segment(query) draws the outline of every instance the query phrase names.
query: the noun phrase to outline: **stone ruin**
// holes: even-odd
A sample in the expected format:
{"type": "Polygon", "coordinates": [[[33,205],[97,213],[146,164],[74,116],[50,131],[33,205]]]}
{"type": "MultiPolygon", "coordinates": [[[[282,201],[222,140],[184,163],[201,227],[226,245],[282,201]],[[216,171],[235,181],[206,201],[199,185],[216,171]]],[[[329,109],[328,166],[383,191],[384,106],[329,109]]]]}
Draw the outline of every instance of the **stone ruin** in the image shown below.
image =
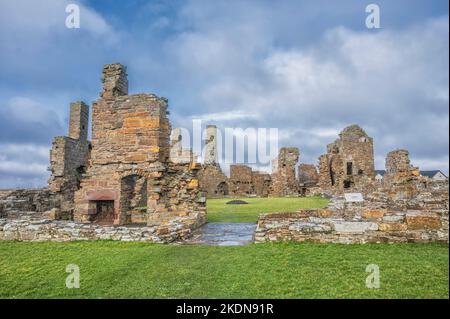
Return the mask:
{"type": "MultiPolygon", "coordinates": [[[[449,197],[448,180],[433,180],[427,177],[420,176],[418,168],[411,165],[408,152],[404,150],[396,150],[389,153],[386,158],[386,172],[382,186],[375,181],[371,187],[372,192],[364,194],[364,198],[360,200],[352,200],[339,194],[333,197],[326,209],[303,210],[293,213],[273,213],[260,215],[255,236],[255,242],[280,241],[290,240],[299,241],[307,241],[325,243],[338,243],[421,242],[440,242],[449,243],[449,197]]],[[[364,186],[364,190],[369,189],[364,186]]]]}
{"type": "Polygon", "coordinates": [[[229,195],[229,185],[227,176],[222,171],[218,162],[217,145],[217,127],[213,125],[209,125],[206,129],[205,152],[204,164],[199,174],[200,189],[207,197],[223,197],[229,195]]]}
{"type": "MultiPolygon", "coordinates": [[[[31,237],[38,239],[53,237],[46,230],[52,232],[57,240],[73,240],[72,232],[77,233],[83,228],[88,238],[116,238],[122,236],[136,240],[171,241],[188,236],[191,231],[206,222],[205,199],[199,190],[198,175],[200,167],[189,152],[182,150],[171,158],[171,152],[180,146],[175,138],[170,145],[171,126],[167,114],[168,100],[153,94],[129,94],[126,67],[120,64],[110,64],[103,67],[103,90],[99,98],[92,106],[92,141],[88,141],[88,129],[89,107],[83,102],[72,103],[70,110],[69,136],[55,137],[50,154],[50,165],[51,175],[48,189],[41,190],[51,204],[42,204],[48,212],[44,215],[34,214],[32,223],[43,232],[30,233],[25,231],[29,225],[26,221],[3,221],[0,228],[0,238],[11,239],[21,239],[31,237]],[[54,222],[49,225],[43,219],[71,220],[69,226],[63,222],[54,222]],[[130,228],[114,228],[123,225],[134,226],[130,228]]],[[[3,217],[10,217],[11,212],[19,210],[18,203],[12,200],[8,211],[3,206],[3,217]]],[[[44,196],[33,194],[34,199],[44,196]]],[[[26,209],[33,209],[32,205],[26,209]]]]}
{"type": "Polygon", "coordinates": [[[311,164],[305,164],[303,163],[298,166],[298,181],[299,185],[300,195],[303,196],[311,195],[311,190],[317,187],[319,176],[315,165],[311,164]]]}
{"type": "Polygon", "coordinates": [[[319,176],[318,185],[322,191],[332,194],[339,194],[345,192],[361,192],[366,193],[370,192],[375,176],[373,139],[367,135],[363,129],[356,125],[351,125],[343,130],[336,141],[327,146],[327,153],[319,157],[319,176]]]}
{"type": "Polygon", "coordinates": [[[278,157],[272,161],[272,176],[271,195],[279,197],[288,196],[299,196],[299,187],[298,182],[296,178],[296,166],[298,162],[299,158],[299,152],[298,148],[294,148],[281,148],[278,157]]]}
{"type": "Polygon", "coordinates": [[[260,215],[255,236],[255,242],[282,240],[351,243],[379,242],[438,241],[448,242],[448,180],[434,180],[420,175],[419,169],[411,165],[408,150],[394,150],[386,156],[386,172],[381,180],[375,178],[373,140],[356,124],[343,129],[336,141],[328,145],[326,154],[320,156],[318,166],[298,162],[300,154],[298,148],[286,147],[280,149],[278,157],[272,161],[272,173],[257,172],[247,165],[230,165],[230,178],[224,174],[218,162],[217,127],[210,124],[206,129],[204,163],[200,164],[191,150],[183,149],[181,129],[172,129],[168,117],[168,100],[153,94],[129,94],[126,67],[120,64],[110,64],[103,68],[103,89],[98,100],[92,104],[92,141],[88,140],[89,124],[89,106],[81,101],[70,104],[69,136],[54,137],[50,154],[50,176],[47,189],[0,190],[0,239],[15,240],[59,240],[106,239],[163,242],[171,242],[188,238],[194,230],[206,222],[206,197],[243,196],[303,196],[318,195],[332,198],[326,209],[260,215]],[[361,193],[361,201],[351,201],[345,196],[349,193],[361,193]]]}

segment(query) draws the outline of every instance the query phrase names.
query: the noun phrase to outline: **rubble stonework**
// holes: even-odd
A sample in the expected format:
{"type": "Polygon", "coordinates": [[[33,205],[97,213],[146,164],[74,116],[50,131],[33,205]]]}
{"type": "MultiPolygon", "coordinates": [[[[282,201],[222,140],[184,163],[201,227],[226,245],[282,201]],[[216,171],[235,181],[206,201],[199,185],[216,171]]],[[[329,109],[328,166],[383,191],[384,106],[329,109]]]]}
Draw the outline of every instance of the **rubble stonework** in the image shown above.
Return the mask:
{"type": "Polygon", "coordinates": [[[83,102],[75,102],[70,104],[69,136],[59,136],[54,138],[50,154],[50,167],[51,175],[48,182],[50,190],[54,193],[55,199],[58,203],[57,206],[66,214],[73,214],[74,208],[74,193],[79,187],[82,177],[86,170],[88,163],[90,148],[90,144],[88,140],[88,129],[89,107],[83,102]]]}
{"type": "Polygon", "coordinates": [[[168,100],[153,94],[128,94],[127,68],[120,64],[110,64],[103,67],[103,87],[99,99],[92,105],[92,141],[88,141],[89,107],[83,102],[71,102],[68,136],[55,136],[50,153],[50,176],[47,189],[0,190],[0,240],[47,240],[64,241],[84,239],[95,240],[99,239],[169,242],[187,239],[194,230],[206,222],[206,197],[243,196],[279,196],[334,195],[327,209],[305,210],[294,213],[273,213],[260,215],[255,236],[255,242],[287,240],[343,243],[433,241],[448,242],[448,222],[449,200],[448,179],[432,179],[422,176],[418,168],[411,165],[408,150],[394,150],[386,156],[386,173],[375,181],[373,141],[359,126],[353,125],[344,129],[337,140],[327,146],[327,153],[319,157],[318,169],[312,164],[299,164],[296,177],[299,149],[282,147],[273,163],[272,174],[255,171],[247,165],[231,165],[229,179],[223,172],[218,162],[217,127],[209,124],[206,129],[204,163],[200,164],[191,150],[183,149],[181,129],[172,129],[168,117],[168,100]],[[341,196],[350,192],[361,192],[365,200],[358,202],[345,201],[341,196]]]}
{"type": "Polygon", "coordinates": [[[230,165],[230,176],[229,180],[230,190],[230,194],[234,196],[246,196],[251,195],[255,193],[253,182],[253,175],[252,168],[248,166],[244,165],[230,165]]]}
{"type": "Polygon", "coordinates": [[[253,190],[255,195],[261,197],[268,197],[269,195],[272,182],[271,174],[257,171],[253,171],[252,174],[252,180],[253,190]]]}
{"type": "Polygon", "coordinates": [[[223,172],[218,162],[217,135],[217,127],[213,125],[208,125],[206,129],[205,151],[204,163],[199,174],[199,182],[201,191],[208,197],[221,197],[229,195],[229,182],[227,176],[223,172]]]}
{"type": "Polygon", "coordinates": [[[217,140],[217,127],[214,125],[208,125],[206,128],[205,152],[204,163],[206,165],[218,165],[217,140]]]}
{"type": "Polygon", "coordinates": [[[343,130],[336,141],[327,146],[327,153],[319,157],[319,178],[318,185],[323,191],[336,194],[346,192],[359,192],[368,193],[372,191],[375,175],[374,162],[373,139],[366,134],[364,130],[357,125],[351,125],[343,130]]]}
{"type": "Polygon", "coordinates": [[[446,204],[442,202],[437,207],[425,198],[417,198],[412,206],[410,202],[401,203],[392,201],[387,198],[370,198],[363,202],[347,202],[342,198],[335,198],[325,209],[311,210],[303,210],[293,213],[273,213],[260,215],[255,236],[256,243],[271,241],[306,241],[322,243],[339,243],[352,244],[356,243],[415,242],[449,242],[448,199],[446,204]]]}
{"type": "Polygon", "coordinates": [[[46,219],[40,219],[22,218],[12,220],[4,219],[0,219],[0,240],[37,241],[55,241],[59,242],[83,240],[107,240],[130,241],[141,241],[159,243],[168,243],[186,239],[190,237],[193,230],[186,226],[186,222],[182,218],[178,219],[173,219],[165,225],[159,226],[106,226],[95,224],[89,224],[70,221],[58,221],[46,219]]]}
{"type": "Polygon", "coordinates": [[[277,158],[273,160],[272,177],[272,182],[270,196],[298,196],[299,192],[299,187],[298,182],[296,178],[296,166],[298,162],[299,158],[299,152],[298,148],[292,148],[294,147],[287,148],[285,147],[280,149],[279,154],[277,158]]]}
{"type": "Polygon", "coordinates": [[[4,190],[0,190],[0,218],[13,218],[19,216],[23,212],[34,212],[39,213],[47,211],[53,208],[58,204],[54,195],[50,189],[46,188],[39,189],[24,189],[4,190]]]}
{"type": "Polygon", "coordinates": [[[118,64],[105,66],[103,72],[103,91],[100,99],[93,103],[91,152],[88,166],[80,182],[80,187],[75,193],[75,205],[74,220],[82,222],[94,222],[121,225],[137,221],[152,224],[165,220],[165,215],[169,218],[180,215],[192,217],[191,223],[196,225],[205,222],[205,206],[198,189],[198,167],[189,162],[181,163],[173,163],[169,161],[170,150],[169,137],[171,130],[167,114],[167,100],[152,94],[142,94],[126,95],[128,91],[125,67],[118,64]]]}
{"type": "Polygon", "coordinates": [[[300,190],[300,194],[303,196],[310,195],[310,193],[311,189],[316,187],[319,179],[319,175],[317,171],[316,166],[312,164],[305,164],[303,163],[298,166],[298,181],[300,190]]]}

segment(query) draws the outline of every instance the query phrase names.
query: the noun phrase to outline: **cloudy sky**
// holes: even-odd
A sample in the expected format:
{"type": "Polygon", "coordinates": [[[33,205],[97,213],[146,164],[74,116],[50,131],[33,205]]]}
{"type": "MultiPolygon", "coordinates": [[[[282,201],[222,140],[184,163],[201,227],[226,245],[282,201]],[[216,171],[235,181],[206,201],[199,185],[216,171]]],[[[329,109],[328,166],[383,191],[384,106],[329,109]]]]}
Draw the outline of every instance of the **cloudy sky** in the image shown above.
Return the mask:
{"type": "Polygon", "coordinates": [[[128,66],[130,93],[150,92],[169,98],[172,126],[192,127],[192,119],[200,118],[222,127],[240,127],[279,128],[279,146],[295,146],[300,148],[302,162],[316,163],[319,156],[343,127],[358,122],[375,141],[376,167],[383,169],[385,153],[396,148],[408,148],[413,163],[424,169],[441,169],[448,173],[449,147],[448,133],[449,127],[449,28],[448,1],[400,1],[306,1],[294,0],[266,1],[262,0],[246,1],[215,0],[189,1],[129,1],[0,0],[0,188],[44,186],[47,178],[48,154],[53,136],[66,135],[69,103],[78,99],[90,103],[98,98],[102,64],[120,62],[128,66]],[[367,29],[365,6],[371,2],[379,5],[381,12],[381,30],[367,29]],[[81,29],[65,28],[66,13],[65,8],[68,3],[77,3],[81,10],[81,29]]]}

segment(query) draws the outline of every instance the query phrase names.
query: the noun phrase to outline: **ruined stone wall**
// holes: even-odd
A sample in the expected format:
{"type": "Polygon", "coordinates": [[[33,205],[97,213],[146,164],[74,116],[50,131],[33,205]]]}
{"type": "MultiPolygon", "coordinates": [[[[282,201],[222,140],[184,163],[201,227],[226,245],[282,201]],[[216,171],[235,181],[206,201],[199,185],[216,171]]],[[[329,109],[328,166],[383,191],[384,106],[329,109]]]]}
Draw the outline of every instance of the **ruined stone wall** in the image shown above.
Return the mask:
{"type": "Polygon", "coordinates": [[[409,157],[409,151],[398,149],[387,154],[386,159],[386,172],[383,178],[383,182],[381,186],[381,190],[387,193],[394,200],[411,199],[418,195],[422,190],[426,191],[426,185],[430,182],[425,178],[420,176],[420,172],[418,168],[411,165],[409,157]]]}
{"type": "Polygon", "coordinates": [[[202,169],[200,170],[199,175],[200,190],[205,193],[206,196],[210,198],[228,196],[230,193],[229,181],[227,176],[226,176],[218,165],[203,165],[202,169]]]}
{"type": "Polygon", "coordinates": [[[271,176],[270,174],[256,171],[257,172],[252,172],[252,178],[253,190],[255,195],[261,197],[266,197],[268,196],[270,192],[271,182],[271,176]]]}
{"type": "Polygon", "coordinates": [[[299,183],[304,185],[307,186],[314,186],[317,184],[319,176],[316,168],[315,165],[311,164],[303,164],[303,163],[298,166],[298,179],[299,183]]]}
{"type": "Polygon", "coordinates": [[[187,217],[174,217],[170,221],[163,225],[153,226],[130,226],[124,227],[110,226],[106,226],[67,221],[58,221],[46,219],[34,219],[26,218],[10,220],[10,219],[0,219],[0,240],[35,241],[52,241],[61,242],[83,240],[107,240],[130,241],[141,241],[157,243],[169,243],[186,239],[190,237],[193,231],[191,218],[187,217]]]}
{"type": "Polygon", "coordinates": [[[255,242],[280,241],[307,241],[323,243],[379,243],[388,242],[392,243],[415,242],[449,242],[448,204],[440,202],[437,206],[426,200],[418,198],[412,206],[410,202],[401,203],[397,202],[381,201],[379,197],[377,200],[369,200],[359,203],[348,203],[341,199],[334,199],[326,209],[310,210],[304,210],[294,213],[284,213],[264,214],[260,215],[255,236],[255,242]]]}
{"type": "Polygon", "coordinates": [[[295,169],[297,165],[299,157],[299,152],[298,148],[281,148],[279,152],[279,157],[273,162],[272,182],[270,196],[299,196],[299,187],[298,182],[296,178],[296,171],[295,169]]]}
{"type": "Polygon", "coordinates": [[[341,194],[344,192],[359,192],[368,193],[373,191],[373,183],[375,176],[374,162],[373,139],[366,134],[363,129],[356,125],[351,125],[343,130],[336,141],[327,146],[327,153],[323,155],[319,158],[319,180],[318,185],[326,192],[337,194],[341,194]]]}
{"type": "Polygon", "coordinates": [[[128,95],[128,86],[127,71],[126,66],[118,63],[113,64],[108,64],[104,66],[102,73],[103,90],[101,94],[101,98],[111,98],[115,97],[128,95]]]}
{"type": "Polygon", "coordinates": [[[230,177],[229,181],[230,189],[230,194],[234,196],[246,196],[254,194],[252,168],[248,166],[244,165],[230,165],[230,177]]]}
{"type": "Polygon", "coordinates": [[[170,161],[174,163],[179,163],[179,164],[195,162],[197,161],[197,158],[190,149],[183,149],[182,142],[182,136],[180,128],[174,128],[171,133],[170,142],[171,147],[170,150],[170,161]]]}
{"type": "Polygon", "coordinates": [[[50,153],[50,167],[51,175],[48,182],[49,188],[53,193],[58,202],[57,206],[66,214],[72,214],[74,209],[74,193],[79,187],[82,176],[86,170],[88,163],[90,148],[90,144],[87,139],[88,135],[88,125],[89,107],[83,102],[74,102],[70,106],[69,137],[63,136],[55,137],[52,143],[52,147],[50,153]]]}
{"type": "Polygon", "coordinates": [[[169,139],[171,129],[167,114],[167,99],[151,94],[143,94],[127,95],[126,68],[121,65],[105,65],[103,72],[103,90],[101,99],[93,103],[92,134],[92,147],[88,168],[81,181],[80,188],[75,194],[75,212],[74,217],[75,221],[122,224],[147,221],[149,225],[165,221],[169,221],[182,215],[196,225],[205,222],[205,202],[202,198],[198,186],[198,174],[199,166],[192,162],[180,161],[170,162],[171,145],[169,139]],[[141,206],[145,197],[147,206],[141,206]]]}
{"type": "Polygon", "coordinates": [[[310,164],[305,164],[303,163],[298,166],[298,181],[299,185],[300,195],[304,196],[308,196],[311,195],[312,189],[316,187],[318,183],[319,177],[319,175],[315,166],[316,165],[310,164]]]}
{"type": "Polygon", "coordinates": [[[4,190],[0,190],[0,218],[12,218],[16,217],[22,213],[27,212],[33,213],[34,212],[39,213],[47,211],[55,207],[58,203],[54,193],[46,187],[41,189],[22,189],[4,190]]]}
{"type": "Polygon", "coordinates": [[[204,164],[207,165],[216,165],[218,162],[217,138],[217,127],[214,125],[208,125],[206,128],[205,150],[204,159],[204,164]]]}

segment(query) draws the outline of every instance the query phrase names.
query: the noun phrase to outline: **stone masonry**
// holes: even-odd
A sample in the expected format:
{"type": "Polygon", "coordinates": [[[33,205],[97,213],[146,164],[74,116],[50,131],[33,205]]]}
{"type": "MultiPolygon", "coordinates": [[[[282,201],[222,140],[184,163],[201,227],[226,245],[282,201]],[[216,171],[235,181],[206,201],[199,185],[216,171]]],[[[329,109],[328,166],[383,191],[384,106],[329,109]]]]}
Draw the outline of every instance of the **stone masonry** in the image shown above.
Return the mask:
{"type": "Polygon", "coordinates": [[[310,164],[305,164],[303,163],[298,166],[298,179],[300,191],[300,194],[303,196],[310,195],[310,189],[316,187],[319,179],[319,175],[315,166],[316,165],[310,164]]]}
{"type": "Polygon", "coordinates": [[[55,137],[53,141],[50,153],[50,167],[51,175],[49,181],[49,188],[54,194],[58,203],[56,206],[65,214],[72,215],[74,211],[74,193],[79,188],[81,180],[87,169],[90,150],[90,144],[88,140],[88,129],[89,107],[83,102],[75,102],[70,105],[69,137],[63,136],[55,137]]]}
{"type": "Polygon", "coordinates": [[[336,141],[327,146],[327,153],[319,157],[319,180],[318,185],[323,191],[335,194],[341,194],[344,192],[358,192],[369,193],[372,189],[375,176],[374,162],[373,139],[367,135],[363,129],[356,125],[351,125],[343,130],[336,141]]]}
{"type": "Polygon", "coordinates": [[[205,222],[205,205],[198,188],[198,166],[189,161],[175,163],[169,160],[170,150],[169,137],[171,130],[167,114],[167,99],[151,94],[140,94],[128,95],[128,83],[126,69],[122,64],[105,65],[103,72],[103,89],[100,99],[93,103],[91,151],[87,168],[80,182],[79,188],[75,193],[75,202],[74,221],[120,225],[131,223],[146,223],[150,225],[163,224],[182,216],[189,226],[196,227],[205,222]]]}
{"type": "Polygon", "coordinates": [[[280,149],[279,154],[277,158],[273,160],[272,177],[272,183],[270,195],[279,197],[280,196],[298,196],[299,192],[299,187],[298,182],[296,178],[296,168],[299,158],[299,152],[298,148],[292,148],[294,147],[287,148],[285,147],[280,149]]]}
{"type": "Polygon", "coordinates": [[[244,165],[230,165],[230,177],[229,181],[230,187],[230,193],[234,196],[246,196],[251,195],[255,193],[253,182],[253,175],[252,168],[248,166],[244,165]]]}
{"type": "Polygon", "coordinates": [[[227,176],[223,172],[218,162],[217,137],[217,127],[213,125],[208,125],[206,129],[204,163],[199,175],[200,190],[208,197],[221,197],[229,195],[229,184],[227,176]]]}
{"type": "Polygon", "coordinates": [[[306,241],[324,243],[340,243],[349,244],[353,243],[412,242],[449,242],[448,203],[444,209],[445,204],[437,207],[424,198],[415,200],[415,205],[392,202],[386,198],[384,200],[369,198],[365,202],[351,203],[347,202],[342,198],[335,198],[326,209],[312,210],[304,210],[294,213],[276,213],[260,215],[255,236],[255,242],[280,241],[306,241]]]}

